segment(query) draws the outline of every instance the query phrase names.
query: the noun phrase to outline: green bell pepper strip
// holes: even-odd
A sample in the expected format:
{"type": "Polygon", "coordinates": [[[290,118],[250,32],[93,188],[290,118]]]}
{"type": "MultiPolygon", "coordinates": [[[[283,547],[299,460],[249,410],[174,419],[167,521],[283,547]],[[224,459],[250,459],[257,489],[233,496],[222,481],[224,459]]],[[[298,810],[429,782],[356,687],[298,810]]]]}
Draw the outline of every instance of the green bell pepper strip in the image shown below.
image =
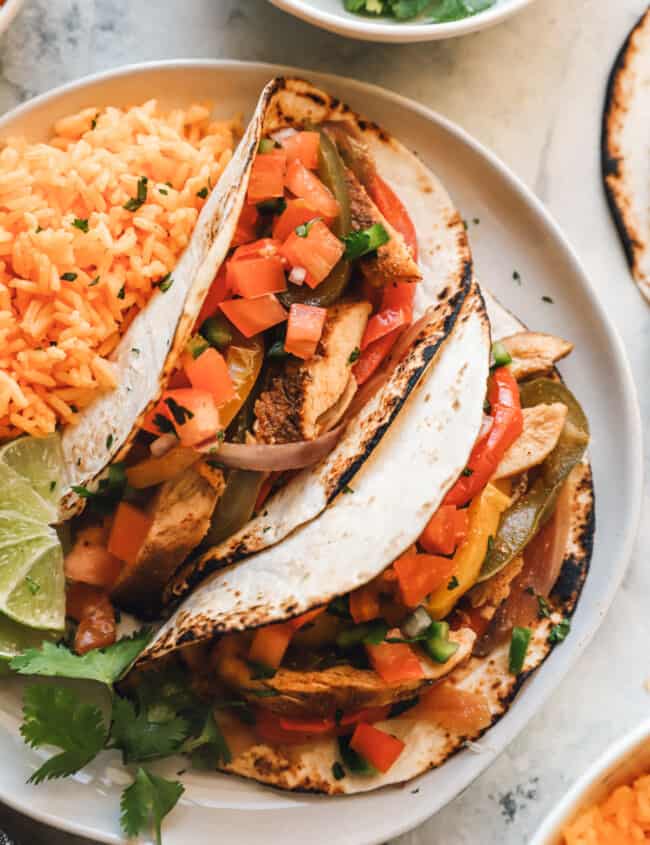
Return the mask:
{"type": "MultiPolygon", "coordinates": [[[[324,131],[320,131],[319,161],[318,174],[322,181],[331,191],[339,203],[340,212],[332,227],[334,234],[342,238],[351,232],[351,222],[350,203],[345,174],[345,167],[335,144],[324,131]]],[[[344,257],[333,268],[327,278],[313,290],[307,285],[295,285],[289,282],[286,291],[277,296],[287,309],[294,303],[298,303],[321,307],[329,307],[341,297],[350,279],[351,269],[350,261],[344,257]]]]}
{"type": "Polygon", "coordinates": [[[566,421],[556,446],[540,466],[539,475],[528,490],[510,507],[502,515],[494,541],[484,560],[478,580],[480,582],[492,577],[522,552],[538,531],[552,515],[560,491],[574,467],[581,461],[589,441],[589,425],[583,410],[573,395],[563,383],[546,378],[541,378],[520,385],[521,408],[533,407],[540,404],[563,403],[569,408],[566,421]]]}
{"type": "Polygon", "coordinates": [[[520,627],[514,626],[512,633],[509,654],[509,670],[511,674],[519,675],[522,671],[532,634],[531,629],[526,627],[520,627]]]}

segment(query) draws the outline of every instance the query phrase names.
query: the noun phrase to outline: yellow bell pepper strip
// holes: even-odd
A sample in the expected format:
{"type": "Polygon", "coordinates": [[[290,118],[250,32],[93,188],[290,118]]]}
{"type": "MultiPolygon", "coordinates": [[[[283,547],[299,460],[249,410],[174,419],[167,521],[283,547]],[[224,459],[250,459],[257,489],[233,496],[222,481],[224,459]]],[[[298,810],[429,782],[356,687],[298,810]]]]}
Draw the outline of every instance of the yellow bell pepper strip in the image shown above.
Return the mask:
{"type": "Polygon", "coordinates": [[[160,484],[178,475],[198,461],[201,457],[194,449],[178,445],[160,457],[151,457],[129,467],[125,471],[128,484],[135,489],[142,489],[160,484]]]}
{"type": "Polygon", "coordinates": [[[430,595],[428,609],[431,616],[438,620],[444,619],[463,595],[470,589],[478,577],[484,559],[488,550],[490,538],[496,534],[498,527],[501,513],[507,509],[510,504],[510,498],[501,492],[493,484],[488,484],[480,494],[472,502],[469,509],[469,522],[467,538],[457,550],[453,558],[454,566],[452,575],[456,585],[450,590],[447,583],[430,595]]]}

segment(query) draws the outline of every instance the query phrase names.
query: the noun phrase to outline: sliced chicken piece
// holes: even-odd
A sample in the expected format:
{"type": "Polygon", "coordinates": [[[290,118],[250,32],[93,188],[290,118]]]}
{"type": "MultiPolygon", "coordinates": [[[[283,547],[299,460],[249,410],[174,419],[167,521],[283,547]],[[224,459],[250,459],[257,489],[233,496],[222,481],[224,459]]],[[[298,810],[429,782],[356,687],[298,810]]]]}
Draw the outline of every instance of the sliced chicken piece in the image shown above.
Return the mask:
{"type": "Polygon", "coordinates": [[[159,612],[162,591],[171,576],[193,550],[198,546],[208,530],[212,514],[225,488],[225,481],[222,471],[202,462],[187,469],[178,476],[162,484],[153,501],[150,510],[153,521],[135,564],[124,567],[111,595],[118,605],[147,618],[159,612]]]}
{"type": "Polygon", "coordinates": [[[378,249],[376,254],[367,256],[360,261],[361,270],[365,278],[375,287],[381,287],[398,282],[418,283],[422,277],[419,268],[403,238],[390,224],[376,206],[364,188],[351,171],[346,170],[346,179],[350,201],[352,227],[354,231],[366,229],[376,223],[383,225],[390,237],[389,241],[378,249]]]}
{"type": "Polygon", "coordinates": [[[523,432],[506,452],[497,468],[492,480],[496,480],[520,474],[541,463],[556,446],[565,423],[568,411],[567,406],[560,403],[542,404],[523,409],[523,432]]]}
{"type": "Polygon", "coordinates": [[[507,349],[513,360],[510,366],[513,375],[518,381],[535,375],[542,375],[550,372],[555,363],[569,354],[573,348],[573,344],[558,337],[549,334],[529,332],[521,332],[499,340],[507,349]]]}
{"type": "Polygon", "coordinates": [[[306,362],[288,363],[282,376],[274,379],[271,388],[261,394],[255,405],[256,420],[254,430],[257,441],[263,443],[287,443],[315,439],[322,431],[321,419],[341,400],[349,386],[351,371],[351,353],[359,348],[371,309],[368,302],[341,302],[329,308],[327,318],[316,354],[306,362]]]}
{"type": "Polygon", "coordinates": [[[444,664],[435,663],[420,655],[425,678],[394,684],[386,684],[374,670],[358,669],[346,664],[315,671],[302,671],[280,668],[273,678],[251,681],[242,692],[250,700],[282,715],[293,718],[320,717],[331,716],[338,710],[348,713],[367,708],[389,705],[412,698],[424,687],[447,675],[470,656],[475,638],[474,632],[468,628],[450,632],[449,639],[459,644],[458,651],[444,664]],[[259,697],[261,690],[273,691],[273,695],[259,697]]]}
{"type": "Polygon", "coordinates": [[[474,586],[467,595],[473,608],[485,608],[488,612],[484,614],[486,618],[491,618],[497,608],[509,596],[512,582],[519,574],[523,568],[524,561],[521,555],[512,560],[502,569],[491,578],[474,586]]]}

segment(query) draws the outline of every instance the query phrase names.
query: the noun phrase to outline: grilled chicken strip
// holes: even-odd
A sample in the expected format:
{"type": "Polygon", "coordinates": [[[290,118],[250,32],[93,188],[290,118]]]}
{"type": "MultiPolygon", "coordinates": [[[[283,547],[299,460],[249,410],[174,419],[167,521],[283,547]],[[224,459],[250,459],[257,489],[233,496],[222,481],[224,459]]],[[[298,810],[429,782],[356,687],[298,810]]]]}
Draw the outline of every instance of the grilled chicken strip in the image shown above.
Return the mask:
{"type": "Polygon", "coordinates": [[[330,716],[337,710],[349,713],[362,709],[389,705],[412,698],[424,687],[448,674],[470,656],[476,635],[470,628],[449,632],[450,640],[459,643],[459,650],[444,664],[434,663],[422,655],[421,662],[425,678],[389,685],[372,669],[358,669],[346,664],[315,671],[295,670],[281,667],[272,678],[252,680],[248,665],[240,656],[233,654],[217,662],[219,678],[224,684],[235,688],[252,702],[289,718],[316,718],[330,716]],[[260,692],[272,692],[262,697],[260,692]]]}
{"type": "Polygon", "coordinates": [[[379,222],[389,234],[389,241],[378,249],[374,255],[370,255],[360,260],[360,268],[365,278],[375,287],[383,287],[393,283],[401,282],[416,283],[422,280],[421,273],[403,238],[390,224],[376,206],[362,185],[351,170],[346,170],[346,180],[350,201],[352,227],[354,231],[366,229],[379,222]]]}
{"type": "Polygon", "coordinates": [[[271,388],[261,394],[255,405],[256,422],[253,429],[258,442],[274,444],[316,439],[322,431],[320,422],[325,414],[337,404],[348,388],[351,371],[350,355],[360,346],[371,308],[369,302],[341,302],[329,308],[327,318],[316,354],[307,361],[287,364],[283,375],[274,379],[271,388]]]}
{"type": "Polygon", "coordinates": [[[198,546],[208,530],[212,514],[225,488],[223,472],[204,463],[189,468],[178,476],[162,484],[154,499],[150,509],[153,521],[135,564],[124,568],[112,592],[112,597],[120,607],[146,617],[157,615],[164,586],[189,554],[198,546]]]}

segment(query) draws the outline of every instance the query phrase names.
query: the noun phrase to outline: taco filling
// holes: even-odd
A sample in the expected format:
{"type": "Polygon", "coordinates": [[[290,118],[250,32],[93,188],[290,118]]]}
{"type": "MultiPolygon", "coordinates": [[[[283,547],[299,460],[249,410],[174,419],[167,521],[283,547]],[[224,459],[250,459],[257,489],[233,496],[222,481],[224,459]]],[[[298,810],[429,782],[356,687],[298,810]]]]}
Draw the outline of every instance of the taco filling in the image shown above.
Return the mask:
{"type": "Polygon", "coordinates": [[[171,659],[188,671],[195,691],[215,704],[215,718],[232,749],[222,761],[224,768],[281,785],[297,785],[280,777],[276,754],[287,754],[287,761],[311,747],[332,761],[332,782],[351,776],[368,777],[387,774],[403,754],[417,754],[417,724],[431,724],[471,739],[492,724],[494,704],[487,689],[467,683],[480,660],[507,661],[505,672],[517,677],[526,671],[528,650],[540,635],[552,643],[564,639],[569,626],[552,594],[565,557],[575,483],[589,438],[587,421],[578,401],[554,373],[552,364],[572,347],[553,336],[521,332],[494,343],[482,427],[466,466],[415,542],[377,576],[360,587],[289,620],[182,647],[171,659]],[[260,760],[271,761],[266,772],[260,760]]]}
{"type": "Polygon", "coordinates": [[[384,365],[397,340],[412,324],[415,287],[420,278],[415,230],[404,206],[379,174],[367,146],[353,128],[326,124],[301,131],[286,129],[261,138],[250,171],[244,203],[230,248],[206,297],[188,343],[159,400],[147,414],[125,461],[113,464],[98,490],[77,490],[90,505],[73,526],[73,546],[65,562],[68,579],[108,591],[119,605],[146,616],[159,610],[162,590],[183,561],[225,540],[261,510],[267,497],[300,469],[314,464],[332,450],[342,433],[359,389],[384,365]]]}

